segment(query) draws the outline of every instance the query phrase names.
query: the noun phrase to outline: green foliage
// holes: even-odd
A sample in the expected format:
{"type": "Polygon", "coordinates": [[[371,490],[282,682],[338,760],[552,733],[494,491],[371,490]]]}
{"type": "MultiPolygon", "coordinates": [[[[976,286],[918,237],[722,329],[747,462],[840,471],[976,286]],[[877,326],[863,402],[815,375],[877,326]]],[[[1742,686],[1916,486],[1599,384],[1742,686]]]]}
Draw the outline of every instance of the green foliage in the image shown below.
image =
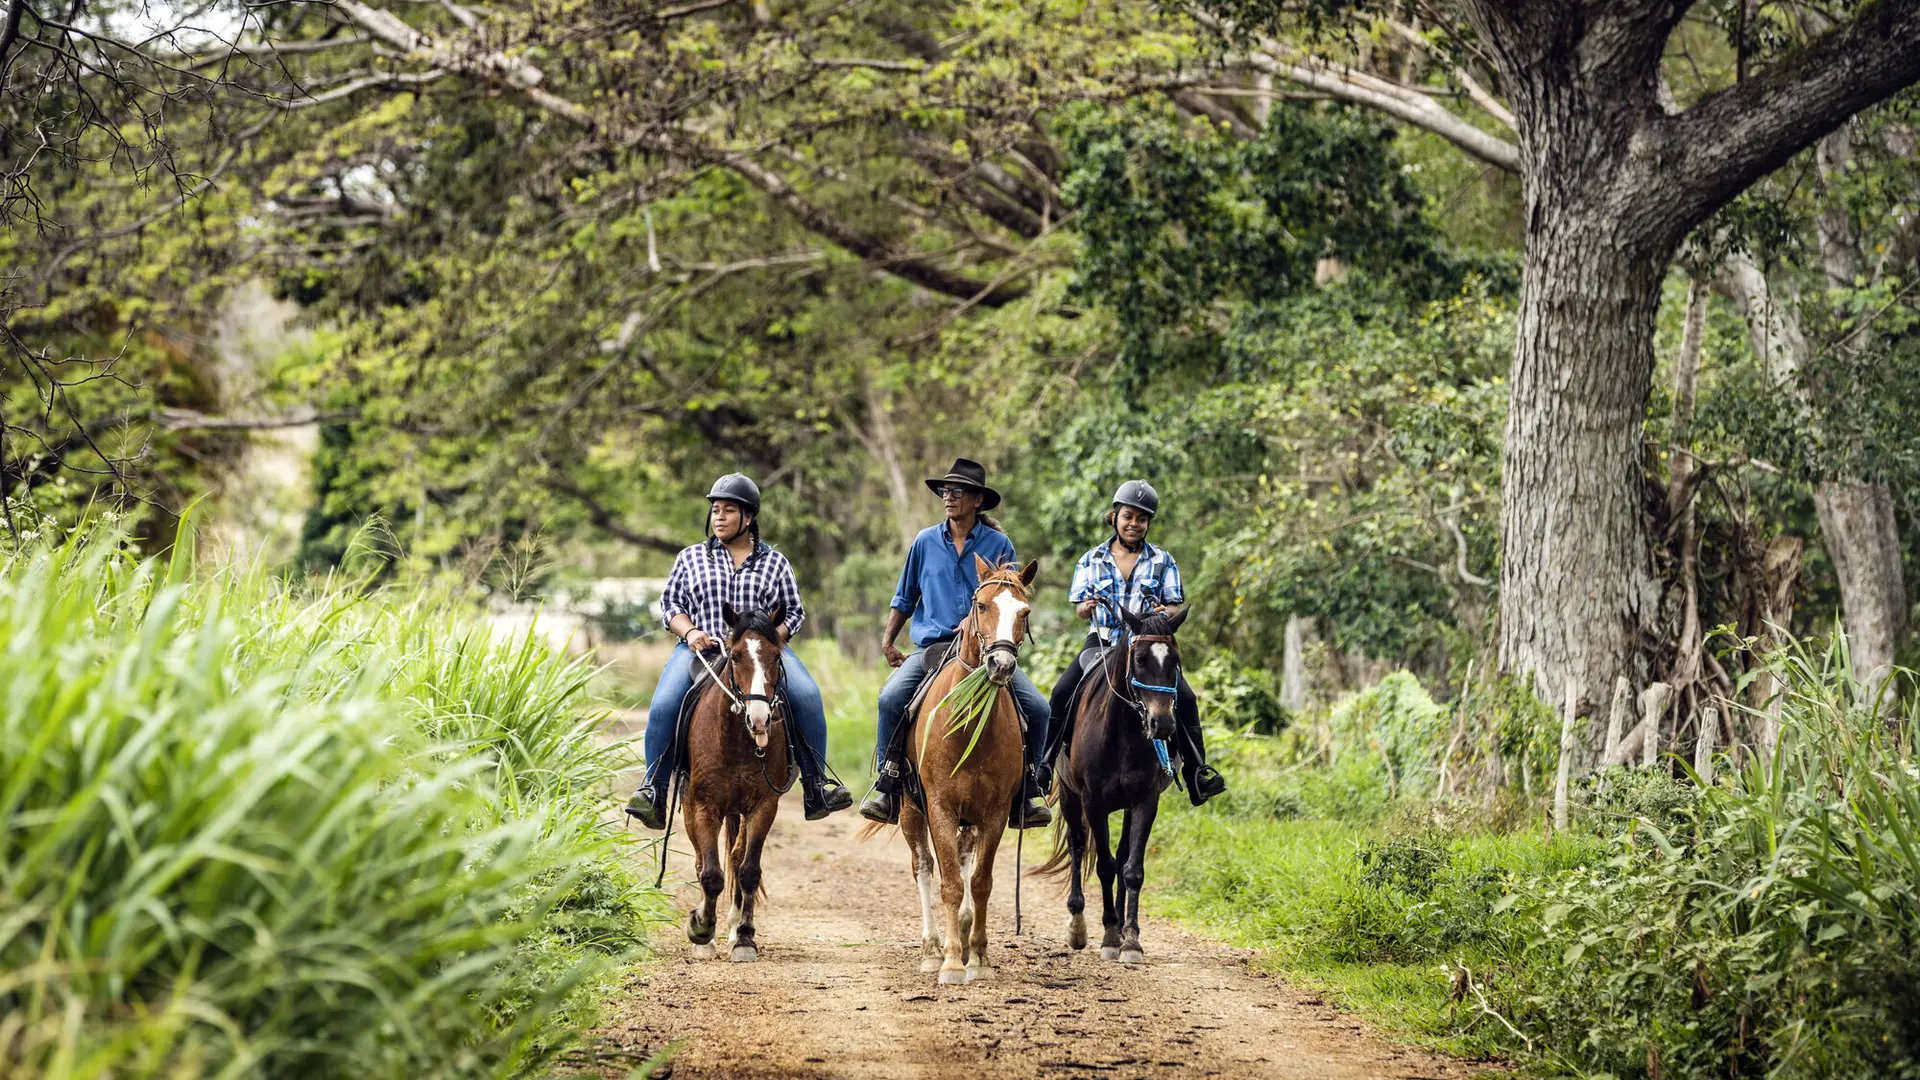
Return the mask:
{"type": "Polygon", "coordinates": [[[1251,730],[1266,735],[1276,735],[1288,727],[1293,718],[1281,704],[1271,671],[1237,664],[1226,650],[1215,650],[1199,668],[1187,673],[1200,702],[1203,725],[1239,730],[1251,730]]]}
{"type": "Polygon", "coordinates": [[[194,572],[190,544],[176,545],[173,565],[135,561],[112,532],[96,529],[16,551],[0,575],[0,622],[15,645],[4,657],[10,704],[0,711],[0,811],[15,827],[0,834],[0,969],[0,1010],[12,1017],[0,1054],[16,1070],[53,1077],[198,1073],[241,1075],[506,1075],[537,1068],[589,1019],[612,960],[638,947],[655,903],[633,878],[629,846],[599,825],[610,781],[630,752],[594,739],[598,720],[581,699],[584,673],[525,642],[500,650],[429,602],[397,605],[342,589],[293,587],[238,566],[194,572]]]}
{"type": "Polygon", "coordinates": [[[1403,671],[1390,674],[1374,686],[1346,698],[1334,706],[1330,721],[1334,734],[1350,746],[1371,749],[1385,767],[1390,790],[1431,791],[1431,775],[1449,736],[1450,711],[1432,700],[1415,676],[1403,671]]]}

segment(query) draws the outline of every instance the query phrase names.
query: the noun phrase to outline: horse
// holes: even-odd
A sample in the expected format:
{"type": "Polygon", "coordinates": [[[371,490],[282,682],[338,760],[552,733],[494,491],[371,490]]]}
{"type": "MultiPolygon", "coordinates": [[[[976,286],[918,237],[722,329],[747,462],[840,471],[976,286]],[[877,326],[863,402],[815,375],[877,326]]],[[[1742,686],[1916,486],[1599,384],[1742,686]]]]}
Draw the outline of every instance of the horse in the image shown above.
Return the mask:
{"type": "Polygon", "coordinates": [[[761,893],[761,854],[789,780],[788,736],[777,691],[783,684],[782,647],[777,630],[785,615],[783,607],[770,612],[738,611],[729,604],[722,606],[730,637],[717,681],[703,689],[694,705],[687,733],[687,784],[684,796],[686,830],[695,853],[697,875],[705,901],[689,913],[687,935],[697,958],[713,958],[717,900],[724,888],[731,884],[731,961],[748,963],[759,959],[753,920],[756,897],[761,893]],[[718,843],[724,825],[728,858],[722,863],[718,843]],[[777,769],[778,784],[768,770],[777,769]]]}
{"type": "Polygon", "coordinates": [[[924,796],[924,808],[909,797],[902,805],[899,826],[910,847],[912,871],[923,903],[922,972],[938,972],[941,984],[969,983],[990,976],[992,966],[987,951],[986,915],[997,849],[1023,779],[1025,751],[1020,717],[1008,685],[1016,671],[1018,652],[1027,632],[1029,590],[1040,568],[1035,560],[1016,573],[1010,565],[993,566],[976,555],[977,584],[970,612],[957,629],[952,658],[930,678],[905,734],[924,796]],[[996,691],[971,751],[969,730],[946,735],[951,724],[942,700],[963,677],[984,664],[996,691]],[[935,939],[933,891],[937,880],[945,913],[943,948],[935,939]]]}
{"type": "Polygon", "coordinates": [[[1175,732],[1175,703],[1181,659],[1174,635],[1188,612],[1183,608],[1171,615],[1119,613],[1130,635],[1124,644],[1108,648],[1098,669],[1088,673],[1079,692],[1073,726],[1053,785],[1061,815],[1055,829],[1053,854],[1036,872],[1051,875],[1068,872],[1068,945],[1077,951],[1087,946],[1083,882],[1090,835],[1096,841],[1095,860],[1103,891],[1101,958],[1134,965],[1146,961],[1139,939],[1139,894],[1144,882],[1144,860],[1160,797],[1173,778],[1162,744],[1175,732]],[[1117,847],[1124,862],[1118,865],[1109,841],[1109,814],[1124,811],[1117,847]],[[1125,894],[1116,898],[1116,871],[1125,894]]]}

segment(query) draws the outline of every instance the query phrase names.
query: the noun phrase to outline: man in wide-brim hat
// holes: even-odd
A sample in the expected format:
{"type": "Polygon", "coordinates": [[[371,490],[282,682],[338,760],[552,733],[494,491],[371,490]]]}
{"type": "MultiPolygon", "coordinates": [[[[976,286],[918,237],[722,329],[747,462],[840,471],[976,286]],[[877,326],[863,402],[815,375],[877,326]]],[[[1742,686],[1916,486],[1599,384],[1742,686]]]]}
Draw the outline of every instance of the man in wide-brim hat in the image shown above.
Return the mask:
{"type": "MultiPolygon", "coordinates": [[[[992,564],[1016,562],[1014,544],[997,526],[979,516],[1001,503],[1000,493],[988,486],[985,467],[974,460],[959,458],[944,476],[926,479],[927,487],[942,500],[946,520],[921,531],[911,543],[882,637],[882,652],[895,670],[879,694],[876,760],[880,770],[874,793],[859,808],[867,819],[889,824],[898,822],[901,761],[894,741],[907,708],[924,680],[933,673],[925,667],[926,648],[954,638],[978,587],[975,555],[992,564]],[[910,619],[915,654],[903,655],[893,643],[910,619]]],[[[1052,814],[1039,800],[1041,791],[1034,768],[1049,724],[1049,704],[1025,673],[1017,671],[1009,685],[1026,725],[1028,773],[1009,820],[1017,828],[1047,825],[1052,814]]]]}

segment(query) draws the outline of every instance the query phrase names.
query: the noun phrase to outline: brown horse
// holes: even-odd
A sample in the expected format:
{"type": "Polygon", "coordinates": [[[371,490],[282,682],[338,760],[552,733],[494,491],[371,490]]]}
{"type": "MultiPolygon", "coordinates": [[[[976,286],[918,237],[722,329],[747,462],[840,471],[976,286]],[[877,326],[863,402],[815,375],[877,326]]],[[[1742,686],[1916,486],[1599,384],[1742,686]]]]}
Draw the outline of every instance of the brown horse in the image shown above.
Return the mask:
{"type": "Polygon", "coordinates": [[[1184,608],[1170,615],[1137,616],[1121,608],[1120,615],[1130,634],[1124,643],[1108,649],[1099,668],[1088,673],[1079,693],[1071,734],[1058,770],[1055,789],[1061,814],[1052,855],[1036,872],[1046,874],[1069,873],[1069,946],[1076,950],[1087,947],[1083,883],[1090,838],[1095,841],[1095,865],[1103,887],[1103,959],[1145,963],[1139,939],[1139,895],[1144,882],[1144,861],[1161,794],[1173,778],[1154,744],[1171,738],[1175,729],[1175,696],[1181,667],[1175,634],[1188,612],[1184,608]],[[1109,814],[1124,812],[1116,851],[1109,844],[1109,814]]]}
{"type": "Polygon", "coordinates": [[[958,627],[951,660],[933,675],[905,735],[925,798],[925,812],[909,798],[901,808],[900,827],[911,849],[912,867],[923,906],[922,972],[938,971],[940,983],[970,983],[991,973],[985,924],[996,852],[1024,774],[1024,744],[1021,721],[1008,685],[1016,671],[1018,651],[1027,631],[1029,589],[1038,572],[1037,560],[1016,573],[1010,565],[995,567],[976,556],[977,581],[971,611],[958,627]],[[945,735],[951,723],[941,702],[956,683],[983,663],[997,690],[974,748],[968,753],[969,732],[945,735]],[[945,909],[944,954],[934,938],[933,890],[937,881],[945,909]]]}
{"type": "Polygon", "coordinates": [[[775,819],[781,794],[789,783],[787,734],[777,690],[783,685],[782,648],[777,630],[785,610],[741,612],[726,604],[722,610],[730,631],[726,654],[717,670],[720,681],[704,690],[694,708],[687,735],[688,780],[684,798],[686,830],[696,856],[696,871],[705,899],[689,916],[687,934],[697,957],[712,958],[718,896],[731,882],[731,961],[748,962],[758,959],[753,920],[755,900],[761,889],[761,856],[764,843],[775,819]],[[718,841],[724,824],[728,859],[722,864],[718,841]]]}

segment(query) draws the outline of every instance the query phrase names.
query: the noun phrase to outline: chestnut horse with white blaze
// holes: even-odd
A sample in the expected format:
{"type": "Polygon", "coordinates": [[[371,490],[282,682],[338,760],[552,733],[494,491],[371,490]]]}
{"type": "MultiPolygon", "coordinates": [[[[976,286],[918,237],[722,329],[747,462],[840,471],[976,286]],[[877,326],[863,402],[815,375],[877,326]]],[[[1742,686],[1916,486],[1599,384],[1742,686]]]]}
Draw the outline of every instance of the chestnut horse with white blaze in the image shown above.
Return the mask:
{"type": "Polygon", "coordinates": [[[1024,742],[1021,719],[1008,685],[1017,670],[1018,651],[1027,633],[1030,588],[1038,573],[1037,560],[1016,573],[1011,565],[995,566],[976,556],[977,581],[969,614],[958,626],[951,659],[931,678],[906,732],[906,745],[926,800],[924,811],[909,798],[901,808],[899,826],[911,849],[913,873],[923,902],[922,972],[938,971],[940,983],[969,983],[991,974],[985,923],[996,853],[1024,775],[1024,742]],[[975,743],[971,729],[947,734],[953,723],[942,701],[967,674],[983,666],[995,688],[975,743]],[[942,950],[935,937],[934,890],[937,884],[945,913],[942,950]]]}
{"type": "Polygon", "coordinates": [[[777,629],[784,619],[785,610],[740,612],[728,604],[722,610],[730,632],[726,653],[717,671],[719,681],[702,691],[689,723],[687,742],[688,779],[685,795],[685,827],[696,856],[696,872],[705,901],[689,914],[687,933],[698,958],[713,957],[717,899],[731,883],[731,961],[748,962],[758,959],[753,920],[756,898],[761,890],[761,854],[776,816],[781,795],[790,784],[787,725],[779,692],[783,684],[782,648],[777,629]],[[727,859],[722,863],[718,840],[725,826],[727,859]]]}

